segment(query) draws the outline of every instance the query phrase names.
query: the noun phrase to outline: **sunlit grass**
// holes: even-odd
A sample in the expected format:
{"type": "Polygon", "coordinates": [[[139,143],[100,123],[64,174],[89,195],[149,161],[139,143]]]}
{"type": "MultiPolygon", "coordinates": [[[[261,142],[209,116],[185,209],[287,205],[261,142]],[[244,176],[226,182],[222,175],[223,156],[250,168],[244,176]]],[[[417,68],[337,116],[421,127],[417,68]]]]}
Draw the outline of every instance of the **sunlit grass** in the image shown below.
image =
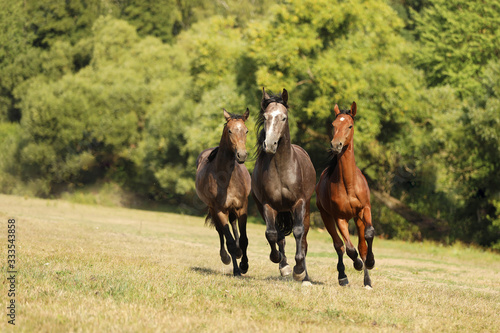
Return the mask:
{"type": "MultiPolygon", "coordinates": [[[[253,332],[284,331],[296,332],[357,331],[379,330],[386,331],[491,331],[500,325],[500,256],[463,245],[444,247],[429,243],[409,243],[376,239],[374,245],[377,266],[371,272],[374,290],[365,290],[362,285],[362,274],[354,270],[350,260],[345,260],[350,286],[342,289],[337,283],[336,256],[328,233],[316,230],[310,231],[307,263],[313,286],[305,287],[289,278],[280,278],[277,266],[269,261],[269,248],[265,239],[263,225],[248,224],[250,272],[240,279],[231,276],[232,268],[221,263],[218,254],[218,238],[215,230],[204,226],[204,218],[156,212],[78,204],[60,200],[42,200],[0,195],[0,215],[2,230],[6,230],[7,218],[13,217],[17,219],[18,259],[19,263],[16,329],[22,331],[51,332],[60,331],[180,332],[193,331],[253,332]]],[[[293,265],[295,244],[293,237],[288,237],[288,259],[293,265]]],[[[2,316],[0,331],[10,329],[6,319],[2,316]]],[[[1,238],[0,246],[5,250],[6,236],[1,238]]],[[[2,259],[2,271],[6,272],[6,260],[2,259]]],[[[7,294],[5,282],[2,294],[7,294]]]]}

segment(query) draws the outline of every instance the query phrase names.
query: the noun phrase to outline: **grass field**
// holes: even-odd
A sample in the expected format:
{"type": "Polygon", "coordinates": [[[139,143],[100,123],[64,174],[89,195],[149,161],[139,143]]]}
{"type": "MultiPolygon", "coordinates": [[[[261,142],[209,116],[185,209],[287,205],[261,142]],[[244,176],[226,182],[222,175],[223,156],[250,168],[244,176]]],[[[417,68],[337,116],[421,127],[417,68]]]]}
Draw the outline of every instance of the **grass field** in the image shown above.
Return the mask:
{"type": "MultiPolygon", "coordinates": [[[[280,278],[277,266],[268,260],[269,250],[262,225],[248,224],[250,269],[243,278],[231,277],[232,267],[223,265],[219,258],[217,231],[204,226],[204,218],[156,212],[76,204],[60,200],[44,200],[0,195],[2,287],[3,312],[0,318],[0,331],[4,332],[13,329],[7,322],[8,284],[7,279],[7,218],[16,218],[17,269],[16,300],[16,331],[41,332],[206,332],[270,332],[393,331],[436,332],[498,332],[500,325],[500,255],[462,246],[444,247],[428,243],[410,243],[375,239],[374,248],[376,268],[371,271],[374,290],[363,289],[362,273],[354,270],[350,260],[346,261],[350,286],[342,288],[337,283],[336,261],[330,235],[313,229],[309,234],[308,271],[314,285],[307,287],[288,278],[280,278]]],[[[293,237],[288,237],[288,256],[293,264],[295,246],[293,237]]]]}

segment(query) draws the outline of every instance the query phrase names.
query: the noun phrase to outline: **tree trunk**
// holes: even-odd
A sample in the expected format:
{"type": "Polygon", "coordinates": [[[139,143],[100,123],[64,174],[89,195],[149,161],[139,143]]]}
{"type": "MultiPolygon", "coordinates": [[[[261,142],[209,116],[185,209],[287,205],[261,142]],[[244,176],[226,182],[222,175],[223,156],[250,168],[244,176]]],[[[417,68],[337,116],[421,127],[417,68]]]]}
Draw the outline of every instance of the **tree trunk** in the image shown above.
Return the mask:
{"type": "Polygon", "coordinates": [[[422,214],[413,210],[409,207],[399,200],[387,194],[371,189],[371,193],[377,200],[409,222],[417,226],[430,237],[436,239],[442,239],[443,235],[447,235],[449,232],[449,227],[447,222],[443,220],[430,217],[422,214]]]}

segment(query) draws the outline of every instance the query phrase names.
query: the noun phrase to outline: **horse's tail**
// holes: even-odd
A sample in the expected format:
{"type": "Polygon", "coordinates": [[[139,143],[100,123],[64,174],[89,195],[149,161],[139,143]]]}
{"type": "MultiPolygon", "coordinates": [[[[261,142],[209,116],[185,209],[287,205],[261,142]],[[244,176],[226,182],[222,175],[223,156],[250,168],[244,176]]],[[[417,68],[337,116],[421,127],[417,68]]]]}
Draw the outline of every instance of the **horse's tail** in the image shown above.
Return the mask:
{"type": "Polygon", "coordinates": [[[213,218],[212,217],[210,210],[209,210],[206,217],[205,221],[205,225],[211,227],[215,227],[215,222],[213,218]]]}
{"type": "MultiPolygon", "coordinates": [[[[210,210],[209,211],[207,214],[205,221],[205,225],[209,226],[210,227],[215,227],[215,221],[212,217],[210,210]]],[[[230,212],[229,215],[229,222],[232,223],[237,219],[237,215],[233,212],[230,212]]]]}
{"type": "Polygon", "coordinates": [[[292,231],[293,227],[293,218],[291,212],[279,212],[277,215],[276,222],[275,224],[278,231],[283,233],[286,236],[290,235],[292,231]]]}

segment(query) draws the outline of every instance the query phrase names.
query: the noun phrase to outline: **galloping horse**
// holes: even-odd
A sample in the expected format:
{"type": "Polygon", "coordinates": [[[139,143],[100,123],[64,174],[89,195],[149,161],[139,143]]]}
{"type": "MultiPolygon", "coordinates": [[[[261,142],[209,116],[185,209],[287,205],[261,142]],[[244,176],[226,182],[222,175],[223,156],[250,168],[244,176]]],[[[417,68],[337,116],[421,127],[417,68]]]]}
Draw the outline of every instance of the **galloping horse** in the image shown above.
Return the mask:
{"type": "Polygon", "coordinates": [[[345,250],[354,263],[354,269],[361,271],[364,267],[364,284],[366,288],[371,288],[371,281],[367,269],[372,269],[375,263],[372,246],[375,231],[372,225],[369,187],[365,178],[355,163],[353,140],[353,128],[357,107],[354,101],[350,110],[340,110],[336,104],[334,110],[336,118],[333,122],[333,138],[331,142],[331,150],[333,156],[328,167],[324,170],[316,187],[317,199],[317,205],[319,209],[325,226],[333,239],[335,249],[338,255],[338,262],[337,267],[339,284],[343,286],[348,284],[348,280],[345,274],[345,267],[343,263],[343,254],[345,250]],[[358,254],[350,239],[348,229],[348,222],[351,218],[355,219],[359,237],[358,247],[362,261],[358,258],[358,254]],[[344,249],[344,245],[337,232],[336,227],[340,232],[348,249],[344,249]]]}
{"type": "Polygon", "coordinates": [[[220,242],[220,254],[222,262],[228,266],[233,261],[233,275],[238,276],[248,271],[248,262],[247,251],[248,241],[246,230],[248,199],[251,183],[250,175],[244,164],[247,156],[246,143],[246,136],[248,132],[245,122],[249,115],[248,107],[243,116],[229,113],[224,109],[224,114],[226,121],[220,143],[218,147],[204,150],[197,159],[196,190],[199,198],[210,208],[205,223],[214,225],[219,234],[220,242]],[[224,236],[226,240],[226,244],[229,251],[230,258],[224,247],[224,236]],[[238,229],[236,225],[236,218],[241,234],[241,239],[238,235],[238,229]],[[230,231],[229,224],[233,227],[234,238],[230,231]],[[239,268],[236,261],[242,257],[239,268]]]}
{"type": "Polygon", "coordinates": [[[310,200],[314,191],[315,181],[315,170],[309,156],[301,147],[291,144],[288,119],[288,93],[284,88],[282,94],[269,96],[263,88],[260,114],[257,123],[258,129],[262,129],[258,135],[257,150],[257,158],[252,178],[252,195],[262,216],[266,223],[266,237],[271,247],[270,260],[275,263],[279,263],[280,275],[285,276],[292,272],[285,255],[285,236],[293,232],[296,242],[296,253],[295,257],[296,265],[293,270],[293,278],[298,281],[306,281],[310,284],[305,261],[308,246],[306,237],[309,229],[310,200]],[[275,248],[278,242],[279,251],[275,248]]]}

